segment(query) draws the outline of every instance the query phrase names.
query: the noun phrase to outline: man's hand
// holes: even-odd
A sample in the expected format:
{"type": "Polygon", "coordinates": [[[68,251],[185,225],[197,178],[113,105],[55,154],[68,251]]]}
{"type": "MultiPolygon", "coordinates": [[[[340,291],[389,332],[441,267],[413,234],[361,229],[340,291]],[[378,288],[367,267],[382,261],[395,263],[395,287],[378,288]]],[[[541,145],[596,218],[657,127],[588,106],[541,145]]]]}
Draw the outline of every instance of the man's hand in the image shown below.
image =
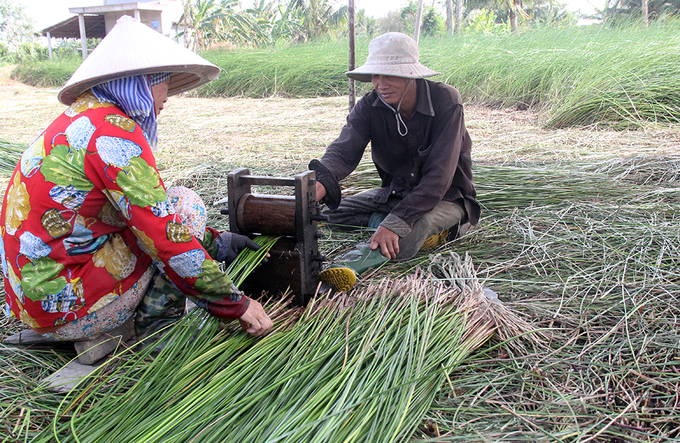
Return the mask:
{"type": "Polygon", "coordinates": [[[396,259],[399,252],[399,236],[392,231],[380,225],[371,238],[371,243],[370,248],[374,250],[379,247],[382,254],[392,260],[396,259]]]}
{"type": "Polygon", "coordinates": [[[326,190],[324,186],[318,180],[315,185],[316,191],[316,200],[319,201],[324,198],[326,194],[326,190]]]}
{"type": "Polygon", "coordinates": [[[225,231],[215,241],[218,248],[217,257],[216,257],[218,261],[222,261],[231,262],[238,256],[239,252],[247,247],[254,251],[258,250],[261,246],[256,243],[247,236],[225,231]]]}
{"type": "Polygon", "coordinates": [[[270,331],[273,326],[273,322],[264,310],[260,303],[251,299],[249,302],[249,306],[247,310],[239,319],[242,330],[253,336],[264,336],[270,331]]]}

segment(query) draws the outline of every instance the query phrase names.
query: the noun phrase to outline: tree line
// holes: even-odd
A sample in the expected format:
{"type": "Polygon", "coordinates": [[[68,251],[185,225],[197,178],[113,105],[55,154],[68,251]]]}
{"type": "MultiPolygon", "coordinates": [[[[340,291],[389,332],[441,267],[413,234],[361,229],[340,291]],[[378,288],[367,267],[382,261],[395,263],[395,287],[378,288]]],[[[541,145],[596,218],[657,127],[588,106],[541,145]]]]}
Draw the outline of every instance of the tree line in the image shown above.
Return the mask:
{"type": "MultiPolygon", "coordinates": [[[[178,37],[186,47],[198,52],[220,45],[239,47],[259,47],[275,45],[280,42],[307,42],[326,37],[337,38],[347,35],[348,9],[346,0],[255,0],[254,4],[245,6],[241,0],[183,0],[183,14],[176,24],[178,37]]],[[[556,0],[426,0],[421,17],[420,35],[429,36],[466,33],[496,33],[515,32],[523,28],[542,26],[568,26],[576,24],[578,17],[565,9],[565,5],[556,0]]],[[[46,58],[46,49],[35,41],[33,23],[17,0],[0,0],[0,61],[14,62],[23,58],[34,59],[46,58]]],[[[677,16],[680,10],[680,0],[604,0],[603,8],[592,16],[612,25],[634,21],[662,20],[670,16],[677,16]]],[[[355,12],[355,31],[357,35],[370,37],[391,31],[398,31],[413,35],[418,7],[418,0],[412,0],[409,4],[378,19],[368,16],[363,8],[355,12]]],[[[73,41],[57,41],[57,55],[78,55],[78,44],[73,41]]]]}
{"type": "MultiPolygon", "coordinates": [[[[257,0],[251,8],[243,9],[240,0],[185,0],[184,13],[178,24],[186,45],[195,50],[204,50],[220,42],[233,45],[258,47],[274,44],[279,41],[305,42],[327,36],[341,36],[347,33],[348,8],[345,0],[257,0]]],[[[565,9],[566,5],[556,0],[427,0],[422,12],[420,35],[438,35],[483,32],[488,33],[515,32],[523,28],[542,26],[573,26],[579,17],[565,9]]],[[[658,20],[671,15],[677,15],[680,10],[680,0],[604,0],[603,8],[596,11],[591,18],[598,18],[609,24],[629,23],[635,20],[658,20]]],[[[406,7],[389,12],[386,17],[377,19],[367,15],[365,10],[357,10],[355,20],[355,34],[371,37],[384,32],[397,31],[413,34],[419,2],[412,0],[406,7]]]]}

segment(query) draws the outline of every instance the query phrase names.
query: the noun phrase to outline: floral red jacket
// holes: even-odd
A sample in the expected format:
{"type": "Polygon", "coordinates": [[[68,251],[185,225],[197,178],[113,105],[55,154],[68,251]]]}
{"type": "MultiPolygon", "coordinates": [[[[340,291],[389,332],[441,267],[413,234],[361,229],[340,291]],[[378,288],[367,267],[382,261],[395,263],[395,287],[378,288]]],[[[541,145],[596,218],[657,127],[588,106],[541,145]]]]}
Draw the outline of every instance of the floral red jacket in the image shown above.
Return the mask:
{"type": "Polygon", "coordinates": [[[114,105],[100,102],[88,91],[50,125],[25,151],[8,185],[0,216],[0,248],[5,286],[6,314],[18,318],[34,329],[51,328],[96,311],[128,290],[154,262],[183,293],[204,299],[219,306],[223,317],[239,318],[247,310],[247,298],[232,289],[231,281],[182,223],[168,199],[149,144],[141,128],[114,105]]]}

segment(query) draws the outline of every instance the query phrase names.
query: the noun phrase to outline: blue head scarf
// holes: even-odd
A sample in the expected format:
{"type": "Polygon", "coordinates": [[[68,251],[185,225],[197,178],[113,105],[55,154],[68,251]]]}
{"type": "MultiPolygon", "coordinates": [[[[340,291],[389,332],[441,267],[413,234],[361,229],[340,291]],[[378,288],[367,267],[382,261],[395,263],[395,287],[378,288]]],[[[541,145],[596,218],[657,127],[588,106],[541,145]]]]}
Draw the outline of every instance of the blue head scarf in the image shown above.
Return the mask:
{"type": "Polygon", "coordinates": [[[157,73],[159,74],[141,75],[112,80],[93,87],[92,91],[101,102],[113,103],[140,126],[144,132],[153,150],[157,145],[157,124],[151,87],[166,81],[171,77],[173,73],[157,73]]]}

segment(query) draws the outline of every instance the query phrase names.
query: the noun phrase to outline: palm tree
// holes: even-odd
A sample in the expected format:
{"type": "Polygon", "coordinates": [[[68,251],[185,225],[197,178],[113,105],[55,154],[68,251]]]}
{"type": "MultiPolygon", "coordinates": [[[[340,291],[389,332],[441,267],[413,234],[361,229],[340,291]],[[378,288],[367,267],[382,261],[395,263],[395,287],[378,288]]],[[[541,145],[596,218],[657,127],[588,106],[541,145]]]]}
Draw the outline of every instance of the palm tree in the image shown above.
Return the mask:
{"type": "Polygon", "coordinates": [[[371,37],[377,32],[377,25],[378,23],[376,19],[367,15],[365,9],[361,9],[357,11],[356,18],[356,30],[357,34],[364,34],[371,37]]]}
{"type": "Polygon", "coordinates": [[[527,14],[524,10],[522,0],[501,0],[498,4],[501,10],[506,10],[511,29],[511,32],[516,32],[518,29],[518,15],[528,18],[527,14]]]}
{"type": "Polygon", "coordinates": [[[509,17],[511,29],[512,32],[516,32],[518,30],[517,13],[518,11],[522,11],[522,0],[508,0],[507,5],[509,13],[509,17]]]}

